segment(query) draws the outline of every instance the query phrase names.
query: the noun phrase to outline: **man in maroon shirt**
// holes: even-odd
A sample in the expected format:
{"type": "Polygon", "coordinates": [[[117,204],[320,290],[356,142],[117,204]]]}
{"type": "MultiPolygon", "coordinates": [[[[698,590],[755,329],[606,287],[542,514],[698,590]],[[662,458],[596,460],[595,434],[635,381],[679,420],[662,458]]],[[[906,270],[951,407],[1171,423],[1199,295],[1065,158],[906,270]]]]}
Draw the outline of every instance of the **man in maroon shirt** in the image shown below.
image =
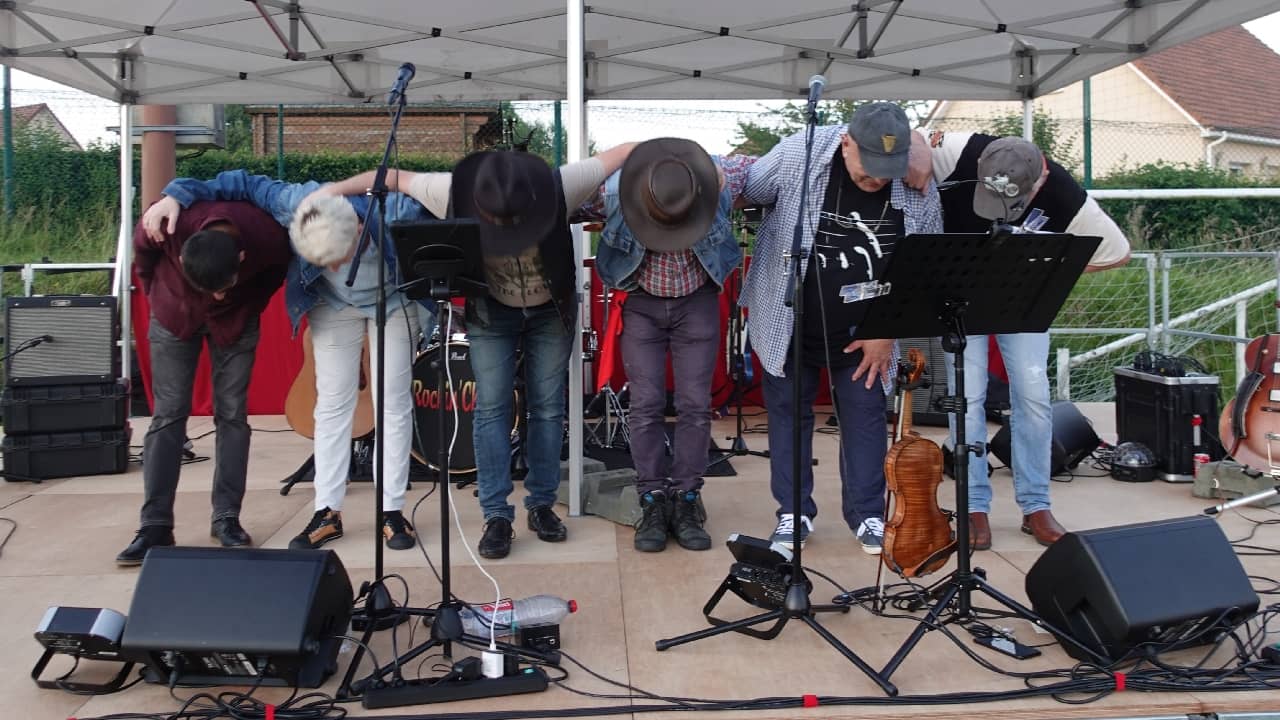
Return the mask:
{"type": "Polygon", "coordinates": [[[131,544],[115,558],[118,566],[140,565],[150,547],[174,545],[174,506],[195,373],[202,346],[208,342],[211,360],[216,434],[211,533],[225,548],[252,544],[238,519],[245,488],[251,429],[247,422],[247,394],[259,332],[259,316],[283,281],[292,255],[287,232],[269,215],[247,202],[202,202],[194,205],[169,226],[162,242],[151,241],[140,222],[134,233],[135,269],[152,308],[149,333],[154,411],[143,449],[144,493],[140,528],[131,544]]]}

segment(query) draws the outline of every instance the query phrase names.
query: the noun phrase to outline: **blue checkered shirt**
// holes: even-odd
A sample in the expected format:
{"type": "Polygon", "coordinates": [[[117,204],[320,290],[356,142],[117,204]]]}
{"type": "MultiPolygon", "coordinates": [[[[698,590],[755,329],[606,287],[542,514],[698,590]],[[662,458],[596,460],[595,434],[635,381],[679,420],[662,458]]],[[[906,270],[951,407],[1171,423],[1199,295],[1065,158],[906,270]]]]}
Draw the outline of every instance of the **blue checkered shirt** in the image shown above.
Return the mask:
{"type": "MultiPolygon", "coordinates": [[[[765,370],[776,377],[784,377],[784,367],[792,337],[793,313],[785,302],[791,275],[789,261],[784,256],[792,247],[795,221],[800,210],[800,190],[804,167],[804,131],[783,140],[750,168],[743,196],[749,202],[768,206],[757,233],[752,260],[742,292],[742,304],[749,310],[748,326],[751,342],[765,370]]],[[[802,236],[803,253],[806,258],[813,245],[834,155],[847,126],[818,127],[815,132],[802,236]]],[[[906,187],[900,180],[893,180],[890,204],[904,212],[904,230],[907,235],[943,232],[940,199],[933,180],[924,193],[906,187]]],[[[807,258],[801,265],[801,277],[807,270],[807,258]]]]}

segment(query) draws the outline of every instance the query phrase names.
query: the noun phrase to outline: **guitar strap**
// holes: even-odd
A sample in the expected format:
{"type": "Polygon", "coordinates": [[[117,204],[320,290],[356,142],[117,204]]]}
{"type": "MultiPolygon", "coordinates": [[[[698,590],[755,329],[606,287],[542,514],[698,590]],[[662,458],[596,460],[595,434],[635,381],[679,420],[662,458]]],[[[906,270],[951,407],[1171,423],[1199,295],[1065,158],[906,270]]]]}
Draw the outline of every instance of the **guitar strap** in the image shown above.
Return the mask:
{"type": "Polygon", "coordinates": [[[1232,423],[1233,441],[1229,454],[1234,456],[1241,443],[1248,435],[1246,426],[1245,413],[1249,401],[1264,380],[1263,365],[1270,334],[1263,336],[1250,371],[1242,380],[1237,389],[1232,410],[1232,423]]]}

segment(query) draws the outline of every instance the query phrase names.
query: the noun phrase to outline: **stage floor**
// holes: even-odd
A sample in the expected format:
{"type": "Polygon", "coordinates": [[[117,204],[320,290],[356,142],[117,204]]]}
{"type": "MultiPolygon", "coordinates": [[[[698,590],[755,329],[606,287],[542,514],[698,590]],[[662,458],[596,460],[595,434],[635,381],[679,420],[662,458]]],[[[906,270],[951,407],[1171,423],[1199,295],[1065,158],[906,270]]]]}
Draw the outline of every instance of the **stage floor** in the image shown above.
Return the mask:
{"type": "MultiPolygon", "coordinates": [[[[580,610],[562,624],[563,648],[595,672],[660,695],[727,699],[805,695],[870,697],[881,704],[719,713],[715,717],[772,718],[972,718],[998,712],[1003,718],[1126,718],[1280,710],[1280,690],[1248,693],[1115,693],[1087,705],[1067,705],[1046,697],[979,704],[929,706],[885,702],[877,687],[809,630],[794,622],[771,642],[732,633],[656,653],[653,641],[706,627],[700,608],[727,572],[731,558],[721,541],[733,532],[766,537],[775,523],[765,458],[733,458],[737,476],[709,478],[704,496],[715,546],[708,552],[688,552],[672,543],[664,553],[644,554],[632,550],[633,530],[590,516],[568,518],[569,540],[559,545],[540,542],[518,521],[512,555],[486,564],[508,597],[550,593],[577,600],[580,610]]],[[[37,688],[27,676],[42,651],[31,635],[50,605],[108,607],[127,614],[138,570],[116,568],[113,557],[133,538],[142,496],[141,468],[135,463],[127,474],[46,481],[42,484],[0,483],[0,514],[19,525],[0,556],[0,641],[10,649],[0,656],[0,689],[6,717],[48,720],[131,711],[170,713],[179,706],[163,686],[141,685],[112,696],[88,698],[37,688]]],[[[261,547],[283,548],[312,514],[310,485],[299,485],[288,497],[279,495],[280,481],[310,455],[310,442],[289,431],[283,417],[253,417],[255,435],[242,522],[261,547]]],[[[1190,485],[1121,483],[1084,465],[1072,481],[1052,484],[1055,514],[1067,528],[1083,529],[1197,514],[1209,503],[1190,495],[1190,485]]],[[[805,548],[805,563],[851,588],[875,584],[878,560],[863,553],[840,518],[835,435],[816,437],[818,518],[816,531],[805,548]]],[[[892,678],[904,695],[1018,690],[1023,682],[985,670],[938,632],[928,635],[892,678]]],[[[995,474],[994,549],[973,556],[995,586],[1024,603],[1023,577],[1043,549],[1022,532],[1007,469],[995,474]]],[[[883,619],[857,608],[845,615],[822,615],[824,625],[876,668],[884,664],[915,625],[909,620],[883,619]]],[[[597,707],[626,701],[588,698],[554,686],[543,694],[374,711],[348,706],[354,716],[597,707]]],[[[373,485],[352,484],[344,511],[345,537],[333,543],[355,584],[370,578],[373,561],[373,485]]],[[[176,512],[178,543],[209,547],[208,524],[212,461],[184,466],[176,512]]],[[[468,601],[489,601],[494,591],[458,543],[476,544],[482,527],[471,488],[455,494],[466,540],[453,529],[453,589],[468,601]]],[[[408,579],[412,605],[425,606],[440,600],[440,587],[418,551],[386,551],[386,568],[408,579]]],[[[961,631],[965,643],[999,667],[1018,672],[1070,667],[1073,663],[1055,643],[1043,648],[1043,656],[1023,663],[978,647],[961,631]]],[[[434,561],[439,562],[439,508],[433,496],[417,512],[418,531],[434,561]]],[[[1081,405],[1104,440],[1115,440],[1112,404],[1081,405]]],[[[594,694],[620,691],[572,666],[567,685],[594,694]]],[[[1244,557],[1250,574],[1280,579],[1280,557],[1244,557]]],[[[1025,644],[1045,644],[1050,639],[1021,620],[1002,622],[1025,644]]],[[[1235,513],[1221,520],[1229,538],[1243,538],[1253,525],[1235,513]]],[[[1280,527],[1259,527],[1254,544],[1280,546],[1280,527]]],[[[381,657],[390,658],[391,633],[383,632],[372,645],[381,657]]],[[[836,592],[816,577],[814,601],[824,602],[836,592]]],[[[212,431],[210,418],[192,419],[190,436],[212,431]]],[[[745,617],[747,607],[731,599],[722,606],[726,615],[745,617]]],[[[194,441],[198,455],[213,455],[213,435],[194,441]]],[[[734,432],[731,418],[716,422],[716,441],[734,432]]],[[[140,446],[147,418],[133,420],[133,443],[140,446]]],[[[419,482],[409,493],[410,508],[432,485],[419,482]]],[[[952,507],[953,484],[946,480],[940,492],[944,507],[952,507]]],[[[746,435],[753,450],[767,447],[764,433],[746,435]]],[[[61,657],[45,672],[48,679],[70,667],[61,657]]],[[[277,702],[289,693],[270,688],[257,694],[277,702]]],[[[1244,509],[1253,519],[1276,518],[1269,510],[1244,509]]],[[[272,592],[271,588],[244,588],[249,598],[272,592]]],[[[323,686],[327,693],[337,688],[337,676],[323,686]]],[[[401,648],[407,640],[407,624],[398,635],[401,648]]],[[[937,439],[942,428],[920,428],[937,439]]],[[[198,691],[178,688],[181,699],[198,691]]],[[[339,657],[344,671],[351,653],[339,657]]]]}

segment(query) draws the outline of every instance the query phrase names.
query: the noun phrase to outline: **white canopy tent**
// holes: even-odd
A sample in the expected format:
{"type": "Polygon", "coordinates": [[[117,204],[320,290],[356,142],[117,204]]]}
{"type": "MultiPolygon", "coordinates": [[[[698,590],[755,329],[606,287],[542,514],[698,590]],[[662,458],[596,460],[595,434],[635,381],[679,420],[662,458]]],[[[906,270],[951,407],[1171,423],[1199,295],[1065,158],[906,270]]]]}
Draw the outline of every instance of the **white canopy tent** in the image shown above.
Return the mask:
{"type": "MultiPolygon", "coordinates": [[[[122,138],[131,133],[127,105],[201,103],[380,103],[403,61],[415,63],[418,72],[407,93],[411,101],[568,99],[569,159],[584,155],[587,99],[779,99],[805,96],[810,75],[824,73],[828,98],[1026,100],[1146,54],[1280,9],[1280,0],[868,0],[853,3],[759,0],[606,0],[588,5],[582,0],[531,7],[540,0],[376,0],[355,4],[342,0],[0,0],[0,43],[10,66],[122,103],[122,138]]],[[[118,255],[121,305],[127,307],[132,175],[128,152],[121,155],[122,214],[118,255]]],[[[581,416],[582,364],[571,363],[571,417],[581,416]]],[[[571,512],[580,510],[581,465],[571,471],[571,512]]],[[[581,458],[582,427],[573,422],[572,455],[581,458]]],[[[585,254],[579,231],[576,255],[585,254]]]]}

